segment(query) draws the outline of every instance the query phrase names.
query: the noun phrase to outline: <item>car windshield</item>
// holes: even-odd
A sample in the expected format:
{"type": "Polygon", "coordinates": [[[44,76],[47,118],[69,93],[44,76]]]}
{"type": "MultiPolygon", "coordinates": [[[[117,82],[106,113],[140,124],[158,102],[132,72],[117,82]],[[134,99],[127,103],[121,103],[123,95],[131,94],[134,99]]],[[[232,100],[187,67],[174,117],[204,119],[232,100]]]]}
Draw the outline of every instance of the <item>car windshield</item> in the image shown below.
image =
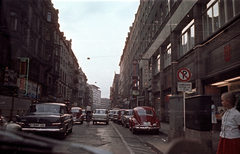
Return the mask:
{"type": "Polygon", "coordinates": [[[144,115],[151,115],[152,116],[153,115],[153,111],[151,110],[143,109],[141,109],[137,111],[138,115],[141,115],[139,116],[144,115]]]}
{"type": "Polygon", "coordinates": [[[33,105],[29,108],[28,113],[29,114],[59,114],[60,112],[60,106],[56,105],[50,105],[40,104],[36,104],[38,105],[33,105]]]}
{"type": "Polygon", "coordinates": [[[132,111],[126,111],[125,110],[124,115],[132,115],[132,111]]]}
{"type": "Polygon", "coordinates": [[[105,114],[105,110],[96,110],[95,113],[98,114],[105,114]]]}
{"type": "Polygon", "coordinates": [[[74,113],[74,112],[77,113],[81,111],[78,109],[71,109],[71,112],[74,113]]]}

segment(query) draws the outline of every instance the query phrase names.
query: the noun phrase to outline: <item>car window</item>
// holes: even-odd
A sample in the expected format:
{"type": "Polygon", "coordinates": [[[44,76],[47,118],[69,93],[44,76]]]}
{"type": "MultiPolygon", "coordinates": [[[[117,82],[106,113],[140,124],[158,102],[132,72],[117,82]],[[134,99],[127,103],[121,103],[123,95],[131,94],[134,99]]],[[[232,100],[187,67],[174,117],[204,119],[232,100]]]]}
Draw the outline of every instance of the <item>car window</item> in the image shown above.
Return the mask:
{"type": "Polygon", "coordinates": [[[34,105],[30,106],[29,111],[28,109],[28,114],[55,114],[59,113],[59,106],[55,105],[43,104],[36,104],[38,105],[34,105]]]}
{"type": "Polygon", "coordinates": [[[138,110],[138,115],[153,115],[153,111],[152,110],[148,110],[142,109],[140,110],[138,110]]]}

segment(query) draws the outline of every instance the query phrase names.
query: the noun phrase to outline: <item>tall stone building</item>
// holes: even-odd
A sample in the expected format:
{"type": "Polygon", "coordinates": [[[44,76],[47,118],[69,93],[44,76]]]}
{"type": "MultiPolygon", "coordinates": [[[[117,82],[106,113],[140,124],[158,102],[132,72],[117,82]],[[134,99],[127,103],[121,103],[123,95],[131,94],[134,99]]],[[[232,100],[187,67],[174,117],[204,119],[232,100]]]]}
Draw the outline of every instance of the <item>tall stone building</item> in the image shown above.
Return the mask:
{"type": "Polygon", "coordinates": [[[220,97],[223,92],[233,92],[237,94],[240,92],[239,84],[240,74],[240,66],[239,59],[240,55],[239,46],[239,30],[240,18],[239,1],[230,0],[228,1],[216,1],[212,0],[202,1],[198,0],[194,1],[181,1],[177,0],[165,1],[148,1],[140,0],[140,4],[133,23],[126,39],[125,46],[120,61],[120,93],[131,102],[132,107],[138,105],[145,105],[154,107],[159,117],[163,121],[169,121],[169,98],[176,95],[183,96],[183,91],[179,90],[179,82],[188,82],[192,86],[190,91],[185,93],[187,98],[194,96],[210,96],[219,111],[222,107],[220,97]],[[137,60],[137,66],[132,65],[134,60],[137,60]],[[135,95],[136,90],[139,95],[135,95]]]}
{"type": "MultiPolygon", "coordinates": [[[[3,101],[12,102],[12,97],[16,98],[16,102],[22,102],[23,105],[13,110],[14,114],[22,110],[26,110],[27,105],[24,105],[24,102],[28,102],[32,103],[41,101],[48,102],[60,102],[68,104],[70,106],[75,105],[79,105],[83,102],[84,87],[86,83],[86,77],[82,70],[79,67],[78,61],[72,50],[72,40],[66,40],[64,33],[59,30],[58,15],[59,11],[55,8],[50,0],[0,0],[0,16],[1,14],[0,24],[0,95],[5,96],[3,101]]],[[[0,112],[10,112],[9,106],[5,107],[1,106],[0,112]]]]}

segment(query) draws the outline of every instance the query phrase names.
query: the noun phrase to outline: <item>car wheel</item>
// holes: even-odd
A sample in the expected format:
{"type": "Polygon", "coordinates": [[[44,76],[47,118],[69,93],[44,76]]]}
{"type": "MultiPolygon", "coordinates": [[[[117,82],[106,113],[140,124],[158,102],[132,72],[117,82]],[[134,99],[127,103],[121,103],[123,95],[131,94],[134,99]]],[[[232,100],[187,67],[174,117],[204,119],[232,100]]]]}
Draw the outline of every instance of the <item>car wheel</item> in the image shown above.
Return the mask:
{"type": "Polygon", "coordinates": [[[157,135],[159,134],[159,130],[157,129],[158,130],[154,130],[154,134],[157,135]]]}
{"type": "Polygon", "coordinates": [[[110,124],[108,123],[110,122],[106,122],[106,125],[110,124]]]}
{"type": "Polygon", "coordinates": [[[95,121],[93,121],[93,126],[95,123],[95,121]]]}
{"type": "Polygon", "coordinates": [[[136,134],[136,131],[133,127],[132,129],[132,133],[135,134],[136,134]]]}

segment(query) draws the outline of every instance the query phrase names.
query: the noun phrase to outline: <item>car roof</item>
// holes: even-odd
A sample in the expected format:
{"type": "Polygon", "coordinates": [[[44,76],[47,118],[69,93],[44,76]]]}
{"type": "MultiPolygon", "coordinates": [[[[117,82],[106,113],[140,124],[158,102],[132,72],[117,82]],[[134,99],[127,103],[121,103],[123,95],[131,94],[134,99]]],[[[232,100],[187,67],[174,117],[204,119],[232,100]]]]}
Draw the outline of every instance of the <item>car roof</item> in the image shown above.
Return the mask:
{"type": "Polygon", "coordinates": [[[140,107],[135,107],[134,110],[139,110],[144,109],[151,110],[155,110],[151,107],[147,106],[138,106],[140,107]]]}

